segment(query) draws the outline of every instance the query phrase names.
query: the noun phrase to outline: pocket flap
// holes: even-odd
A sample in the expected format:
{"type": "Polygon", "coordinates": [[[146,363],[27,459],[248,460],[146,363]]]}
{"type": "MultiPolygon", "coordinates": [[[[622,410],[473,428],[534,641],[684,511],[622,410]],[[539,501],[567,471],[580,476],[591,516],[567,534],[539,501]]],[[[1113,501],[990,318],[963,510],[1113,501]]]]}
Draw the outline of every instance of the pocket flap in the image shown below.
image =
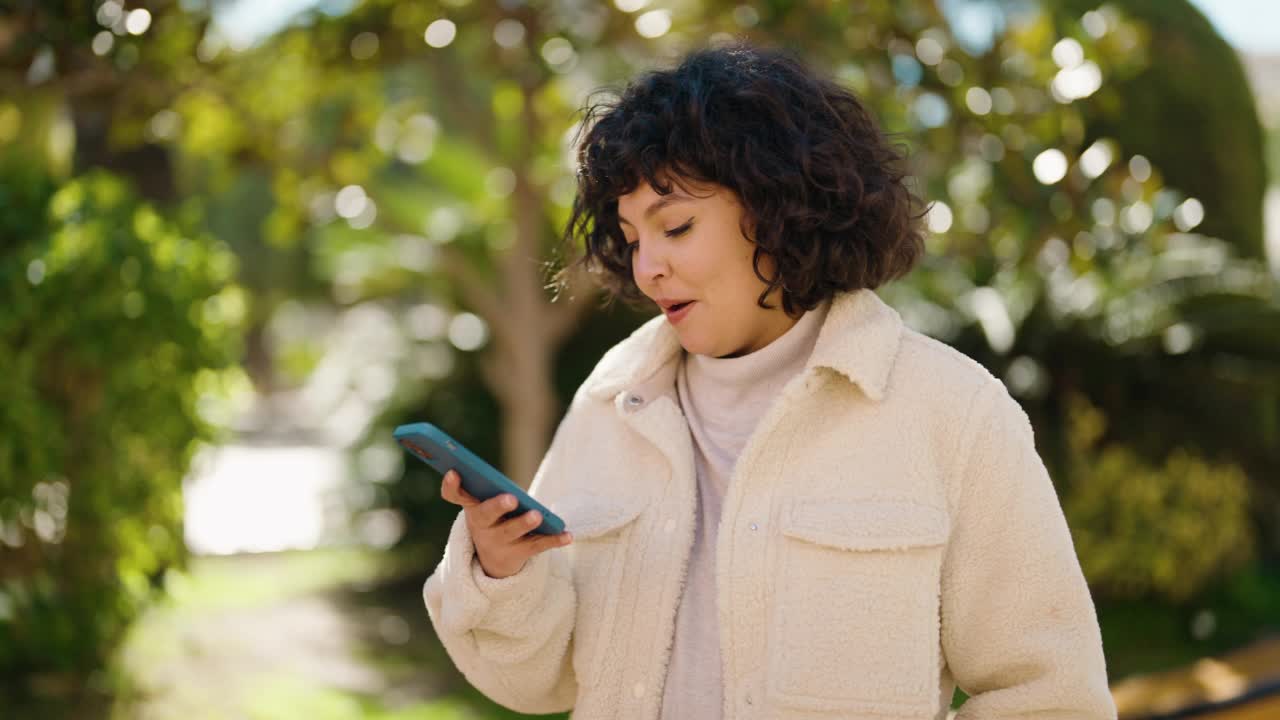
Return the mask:
{"type": "Polygon", "coordinates": [[[855,551],[900,549],[941,545],[949,535],[949,517],[943,510],[911,500],[873,499],[853,501],[813,497],[792,498],[783,514],[781,527],[783,534],[789,537],[839,549],[855,551]]]}
{"type": "Polygon", "coordinates": [[[644,501],[638,498],[608,496],[593,494],[579,494],[563,499],[552,510],[564,520],[566,530],[572,533],[575,540],[599,537],[621,528],[636,519],[645,506],[644,501]]]}

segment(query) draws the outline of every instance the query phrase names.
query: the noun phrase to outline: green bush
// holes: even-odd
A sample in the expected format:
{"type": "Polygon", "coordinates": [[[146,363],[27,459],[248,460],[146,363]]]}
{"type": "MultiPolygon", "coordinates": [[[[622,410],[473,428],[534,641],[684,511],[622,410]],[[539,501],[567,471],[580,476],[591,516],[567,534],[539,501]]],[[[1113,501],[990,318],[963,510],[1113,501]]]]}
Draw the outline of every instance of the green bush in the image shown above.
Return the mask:
{"type": "Polygon", "coordinates": [[[184,566],[181,483],[199,441],[211,437],[211,428],[197,413],[197,403],[209,401],[238,352],[237,320],[243,313],[243,296],[233,283],[234,257],[217,242],[182,236],[151,207],[138,201],[123,180],[96,171],[56,187],[14,171],[0,174],[0,312],[0,527],[0,678],[34,688],[64,687],[101,665],[125,626],[147,601],[166,568],[184,566]]]}
{"type": "Polygon", "coordinates": [[[1182,603],[1201,593],[1252,559],[1254,541],[1248,514],[1250,495],[1246,476],[1235,464],[1209,462],[1182,447],[1172,450],[1161,464],[1153,464],[1125,445],[1099,443],[1107,425],[1103,414],[1078,395],[1070,404],[1071,483],[1063,502],[1083,570],[1093,588],[1111,600],[1158,600],[1164,603],[1182,603]]]}

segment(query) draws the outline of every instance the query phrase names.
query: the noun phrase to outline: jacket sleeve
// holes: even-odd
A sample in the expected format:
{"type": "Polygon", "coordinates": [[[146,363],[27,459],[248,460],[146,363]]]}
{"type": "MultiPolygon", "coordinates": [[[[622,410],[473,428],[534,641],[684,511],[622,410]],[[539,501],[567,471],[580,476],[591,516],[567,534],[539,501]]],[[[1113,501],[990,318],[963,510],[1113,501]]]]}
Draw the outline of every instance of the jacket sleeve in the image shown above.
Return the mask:
{"type": "Polygon", "coordinates": [[[996,379],[977,393],[959,455],[964,458],[954,491],[955,520],[944,563],[942,587],[942,642],[947,664],[959,687],[970,696],[958,713],[956,720],[1117,718],[1117,711],[1108,686],[1101,636],[1094,607],[1055,488],[1034,446],[1032,427],[1024,411],[996,379]]]}
{"type": "MultiPolygon", "coordinates": [[[[471,684],[497,703],[518,712],[540,715],[572,709],[578,685],[573,673],[571,639],[576,610],[576,597],[565,548],[550,549],[531,558],[517,574],[499,580],[488,576],[479,563],[463,512],[459,512],[452,526],[442,560],[425,582],[423,593],[427,611],[436,632],[451,659],[471,684]]],[[[566,431],[562,423],[530,486],[530,493],[553,509],[558,483],[548,478],[548,473],[562,473],[564,466],[559,460],[566,431]]]]}

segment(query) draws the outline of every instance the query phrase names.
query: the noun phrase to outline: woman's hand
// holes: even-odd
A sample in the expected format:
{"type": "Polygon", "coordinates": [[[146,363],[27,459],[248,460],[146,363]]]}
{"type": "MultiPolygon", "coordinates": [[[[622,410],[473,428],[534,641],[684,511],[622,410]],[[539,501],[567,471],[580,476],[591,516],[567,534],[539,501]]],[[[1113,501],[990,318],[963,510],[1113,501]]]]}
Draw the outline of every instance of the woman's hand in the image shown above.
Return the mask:
{"type": "Polygon", "coordinates": [[[460,477],[456,471],[450,470],[445,474],[442,482],[441,495],[445,500],[463,507],[468,527],[474,542],[476,554],[485,573],[494,578],[504,578],[518,573],[529,558],[547,550],[569,544],[573,539],[567,530],[557,535],[525,535],[541,524],[542,518],[540,511],[532,510],[504,521],[502,517],[516,507],[516,499],[513,495],[504,493],[482,502],[460,487],[460,477]]]}

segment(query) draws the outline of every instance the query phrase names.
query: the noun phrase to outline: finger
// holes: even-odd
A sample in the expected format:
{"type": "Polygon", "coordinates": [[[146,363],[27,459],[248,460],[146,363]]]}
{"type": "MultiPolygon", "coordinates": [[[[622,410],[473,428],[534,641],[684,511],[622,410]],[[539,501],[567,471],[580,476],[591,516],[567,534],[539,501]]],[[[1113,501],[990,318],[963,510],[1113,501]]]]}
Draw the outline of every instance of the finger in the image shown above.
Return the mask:
{"type": "Polygon", "coordinates": [[[558,534],[550,535],[536,535],[523,542],[526,544],[526,550],[533,556],[554,548],[566,546],[572,543],[572,532],[565,531],[558,534]]]}
{"type": "Polygon", "coordinates": [[[456,505],[463,505],[463,500],[458,494],[454,488],[450,483],[448,474],[441,482],[440,491],[441,498],[446,501],[456,505]]]}
{"type": "Polygon", "coordinates": [[[443,477],[441,491],[442,498],[450,502],[466,507],[477,505],[481,502],[461,487],[460,477],[455,470],[450,470],[443,477]]]}
{"type": "Polygon", "coordinates": [[[515,496],[508,493],[504,493],[495,496],[479,504],[474,510],[477,514],[477,519],[483,528],[492,528],[500,523],[505,514],[516,508],[517,502],[515,496]]]}
{"type": "Polygon", "coordinates": [[[448,472],[452,474],[452,482],[457,492],[463,499],[469,503],[479,504],[481,500],[470,493],[463,487],[460,475],[457,470],[452,469],[448,472]]]}
{"type": "Polygon", "coordinates": [[[505,542],[514,543],[537,527],[542,523],[542,514],[536,510],[530,510],[522,515],[512,518],[499,526],[500,536],[505,542]]]}

